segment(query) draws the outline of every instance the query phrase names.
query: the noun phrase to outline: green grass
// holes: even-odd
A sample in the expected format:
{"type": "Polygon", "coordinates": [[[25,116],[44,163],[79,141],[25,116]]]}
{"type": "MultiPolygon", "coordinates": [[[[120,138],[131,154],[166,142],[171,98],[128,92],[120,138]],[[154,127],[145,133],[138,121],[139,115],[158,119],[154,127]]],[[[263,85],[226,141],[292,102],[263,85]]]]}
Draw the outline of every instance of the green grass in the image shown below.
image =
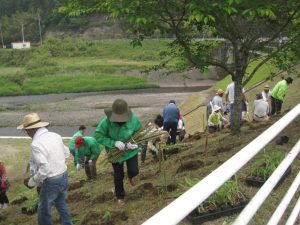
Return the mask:
{"type": "Polygon", "coordinates": [[[153,41],[145,40],[142,47],[137,47],[133,48],[129,40],[97,41],[87,41],[78,39],[64,38],[49,38],[43,45],[28,52],[18,51],[6,51],[1,60],[5,61],[8,57],[13,64],[17,63],[17,59],[24,57],[26,55],[25,65],[14,66],[0,67],[0,82],[7,85],[0,86],[0,96],[35,94],[57,93],[70,92],[83,92],[109,90],[132,89],[158,87],[148,82],[140,72],[146,70],[155,65],[159,64],[160,60],[159,52],[166,48],[168,41],[153,41]]]}
{"type": "MultiPolygon", "coordinates": [[[[278,71],[278,69],[271,63],[266,63],[257,71],[253,77],[245,86],[246,89],[263,80],[267,78],[273,73],[279,72],[278,71]]],[[[227,76],[216,84],[216,85],[217,88],[221,88],[225,90],[228,84],[232,83],[231,76],[229,75],[227,76]]],[[[252,71],[255,67],[260,61],[261,60],[256,60],[249,65],[246,72],[246,75],[252,72],[252,71]]]]}

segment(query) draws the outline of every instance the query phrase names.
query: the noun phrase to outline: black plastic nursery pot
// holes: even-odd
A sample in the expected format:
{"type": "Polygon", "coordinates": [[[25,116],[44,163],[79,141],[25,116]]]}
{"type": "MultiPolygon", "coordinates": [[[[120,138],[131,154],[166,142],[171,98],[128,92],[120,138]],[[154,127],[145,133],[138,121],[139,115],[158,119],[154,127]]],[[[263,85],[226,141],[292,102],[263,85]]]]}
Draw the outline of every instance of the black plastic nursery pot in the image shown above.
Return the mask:
{"type": "MultiPolygon", "coordinates": [[[[251,186],[260,187],[266,182],[266,180],[260,179],[256,178],[258,177],[253,177],[249,176],[245,178],[247,179],[245,180],[247,185],[251,186]]],[[[277,184],[276,183],[275,189],[281,185],[285,179],[291,172],[292,169],[290,165],[283,175],[277,184]]]]}
{"type": "Polygon", "coordinates": [[[201,224],[204,222],[209,221],[220,218],[220,217],[229,216],[231,215],[239,212],[247,205],[248,201],[244,201],[234,205],[223,207],[214,211],[199,213],[197,208],[191,212],[188,216],[188,218],[192,223],[193,224],[201,224]]]}

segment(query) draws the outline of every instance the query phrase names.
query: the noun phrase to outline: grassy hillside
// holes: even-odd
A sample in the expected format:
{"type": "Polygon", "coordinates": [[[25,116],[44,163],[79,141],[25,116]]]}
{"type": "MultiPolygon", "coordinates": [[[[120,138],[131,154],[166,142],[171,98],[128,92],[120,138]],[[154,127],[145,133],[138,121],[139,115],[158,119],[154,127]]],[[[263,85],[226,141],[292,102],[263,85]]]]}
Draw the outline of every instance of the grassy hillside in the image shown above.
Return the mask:
{"type": "MultiPolygon", "coordinates": [[[[98,178],[96,183],[84,183],[81,187],[69,191],[68,202],[75,224],[87,225],[92,224],[126,224],[131,225],[140,224],[169,203],[186,190],[186,177],[200,180],[220,165],[280,118],[280,115],[272,118],[267,124],[247,124],[242,126],[241,133],[233,138],[227,130],[209,135],[207,149],[205,149],[205,138],[201,135],[199,140],[191,138],[194,146],[175,155],[170,155],[162,164],[162,171],[158,172],[159,166],[158,162],[153,162],[149,153],[145,165],[140,168],[139,183],[132,188],[126,178],[125,184],[127,205],[123,206],[117,206],[114,198],[112,170],[111,165],[103,161],[105,155],[103,151],[97,164],[98,178]],[[194,165],[188,169],[181,169],[188,165],[194,165]]],[[[25,169],[29,156],[29,140],[10,140],[0,139],[0,154],[2,159],[7,165],[12,186],[9,195],[10,200],[25,196],[30,199],[20,204],[12,205],[5,210],[0,211],[1,220],[0,224],[5,225],[9,224],[22,225],[36,224],[36,215],[28,216],[21,213],[21,207],[31,204],[36,198],[36,192],[25,188],[22,183],[26,173],[25,169]]],[[[281,186],[276,189],[256,215],[251,224],[265,224],[300,169],[299,156],[293,164],[292,172],[281,186]]],[[[272,152],[276,150],[288,152],[299,139],[300,119],[298,118],[279,135],[288,135],[291,139],[286,145],[278,146],[274,141],[265,147],[264,152],[272,152]]],[[[263,152],[261,152],[237,174],[237,180],[240,188],[246,196],[251,198],[259,189],[246,186],[244,180],[248,173],[253,162],[263,156],[263,152]]],[[[298,91],[300,87],[300,79],[294,75],[295,80],[289,88],[283,106],[284,114],[291,108],[300,102],[298,91]]],[[[71,184],[85,179],[84,172],[76,173],[71,158],[68,165],[71,184]]],[[[217,224],[230,223],[234,220],[235,215],[204,223],[211,225],[217,224]]],[[[260,86],[248,93],[250,106],[256,93],[263,88],[260,86]]],[[[197,123],[202,115],[194,115],[189,123],[197,123]]],[[[268,84],[272,87],[281,78],[277,78],[268,84]]],[[[55,224],[59,224],[56,211],[53,216],[55,224]]],[[[190,224],[186,219],[179,224],[190,224]]],[[[192,100],[189,104],[193,107],[192,100]]],[[[292,211],[289,207],[288,212],[292,211]]]]}
{"type": "Polygon", "coordinates": [[[7,84],[0,87],[0,96],[11,95],[42,94],[48,93],[77,92],[125,89],[132,89],[154,87],[158,86],[147,82],[143,75],[138,75],[130,72],[134,70],[144,71],[152,66],[159,64],[160,57],[158,53],[166,47],[167,41],[145,41],[142,47],[137,47],[133,48],[129,40],[99,41],[87,41],[79,39],[63,38],[49,38],[44,45],[29,51],[2,49],[0,51],[0,82],[7,84]]]}

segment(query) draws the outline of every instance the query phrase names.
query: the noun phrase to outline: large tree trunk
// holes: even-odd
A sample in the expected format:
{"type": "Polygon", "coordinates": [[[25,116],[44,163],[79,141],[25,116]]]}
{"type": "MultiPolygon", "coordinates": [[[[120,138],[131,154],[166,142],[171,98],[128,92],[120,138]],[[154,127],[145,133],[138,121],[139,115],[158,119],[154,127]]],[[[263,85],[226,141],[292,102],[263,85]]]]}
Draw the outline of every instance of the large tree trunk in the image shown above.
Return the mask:
{"type": "Polygon", "coordinates": [[[231,132],[232,134],[236,134],[239,133],[240,129],[241,122],[242,116],[242,100],[243,102],[242,93],[243,88],[242,85],[242,79],[243,75],[237,73],[235,77],[235,82],[234,100],[233,109],[233,120],[231,126],[231,132]]]}

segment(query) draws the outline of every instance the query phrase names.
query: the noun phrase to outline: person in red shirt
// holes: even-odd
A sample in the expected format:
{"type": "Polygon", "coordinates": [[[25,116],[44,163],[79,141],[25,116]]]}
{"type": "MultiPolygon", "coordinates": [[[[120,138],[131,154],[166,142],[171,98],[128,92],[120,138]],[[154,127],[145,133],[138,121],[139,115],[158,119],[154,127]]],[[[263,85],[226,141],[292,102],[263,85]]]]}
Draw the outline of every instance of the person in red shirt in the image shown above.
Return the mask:
{"type": "Polygon", "coordinates": [[[9,201],[7,196],[6,194],[7,189],[8,191],[9,185],[7,178],[7,173],[4,165],[2,161],[0,161],[0,209],[5,209],[8,205],[9,201]]]}

